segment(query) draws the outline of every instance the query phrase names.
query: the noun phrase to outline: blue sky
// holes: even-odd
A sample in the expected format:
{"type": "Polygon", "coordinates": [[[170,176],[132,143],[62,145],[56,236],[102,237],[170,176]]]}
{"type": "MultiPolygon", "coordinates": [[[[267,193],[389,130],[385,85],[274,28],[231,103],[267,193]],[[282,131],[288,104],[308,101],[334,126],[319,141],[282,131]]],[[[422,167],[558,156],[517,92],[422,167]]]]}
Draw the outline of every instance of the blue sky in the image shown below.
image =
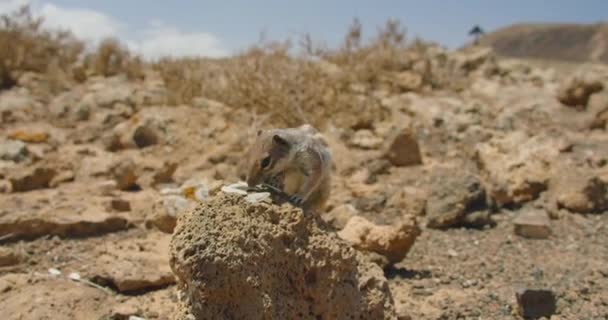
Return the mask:
{"type": "Polygon", "coordinates": [[[358,17],[363,25],[364,35],[371,35],[389,18],[398,19],[407,28],[409,37],[417,36],[437,42],[454,49],[467,41],[467,31],[476,23],[488,31],[517,22],[552,22],[593,23],[608,20],[608,0],[567,1],[563,0],[534,0],[484,1],[480,0],[370,1],[357,0],[331,1],[310,0],[297,2],[272,0],[264,1],[216,1],[106,0],[101,1],[65,0],[0,0],[0,13],[18,4],[30,3],[36,13],[49,16],[49,25],[70,28],[78,35],[92,41],[107,35],[119,37],[133,48],[151,57],[166,54],[201,54],[216,56],[230,54],[255,42],[263,31],[269,39],[297,38],[301,34],[310,33],[314,39],[333,46],[339,44],[353,18],[358,17]]]}

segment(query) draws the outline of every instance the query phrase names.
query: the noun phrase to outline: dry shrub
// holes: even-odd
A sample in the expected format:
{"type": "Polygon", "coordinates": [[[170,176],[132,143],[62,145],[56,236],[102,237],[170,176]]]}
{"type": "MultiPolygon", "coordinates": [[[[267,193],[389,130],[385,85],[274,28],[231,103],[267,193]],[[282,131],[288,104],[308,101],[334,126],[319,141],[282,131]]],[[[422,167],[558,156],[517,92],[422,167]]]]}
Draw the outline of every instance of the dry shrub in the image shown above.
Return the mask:
{"type": "Polygon", "coordinates": [[[95,52],[86,56],[84,60],[85,73],[89,72],[95,75],[100,75],[106,77],[114,76],[120,74],[126,74],[129,79],[139,79],[143,78],[143,63],[138,56],[133,56],[126,47],[124,47],[116,38],[105,38],[98,46],[95,52]]]}
{"type": "Polygon", "coordinates": [[[15,84],[19,76],[25,72],[34,72],[44,74],[49,82],[63,81],[71,66],[76,62],[84,47],[82,43],[76,39],[68,31],[48,31],[42,29],[42,19],[32,17],[29,7],[25,6],[14,13],[0,16],[0,88],[8,88],[15,84]]]}
{"type": "Polygon", "coordinates": [[[304,123],[310,123],[320,127],[324,126],[328,120],[348,126],[355,125],[365,114],[374,109],[378,103],[368,96],[354,93],[342,73],[334,74],[325,69],[323,65],[307,57],[294,57],[289,54],[290,44],[286,43],[269,43],[256,46],[237,56],[219,61],[182,59],[162,61],[155,66],[160,72],[171,94],[170,103],[190,103],[196,96],[203,96],[214,99],[236,108],[243,108],[258,114],[269,114],[268,122],[275,126],[292,126],[304,123]]]}
{"type": "Polygon", "coordinates": [[[108,39],[101,42],[96,51],[85,56],[84,52],[85,46],[83,42],[75,38],[70,32],[61,30],[49,30],[42,28],[43,18],[33,16],[28,5],[12,13],[0,16],[0,89],[6,89],[16,84],[20,76],[28,72],[39,74],[48,94],[65,89],[75,81],[82,82],[92,75],[112,76],[123,72],[131,79],[141,79],[143,75],[144,64],[139,57],[134,56],[115,39],[108,39]]]}
{"type": "Polygon", "coordinates": [[[302,54],[294,56],[289,42],[262,42],[241,54],[225,59],[164,59],[155,64],[154,68],[160,73],[170,93],[169,104],[190,104],[197,97],[202,96],[220,101],[234,108],[249,110],[256,114],[268,114],[269,126],[297,125],[306,122],[321,127],[331,122],[337,125],[351,127],[371,127],[373,122],[386,119],[388,112],[372,92],[377,91],[395,93],[413,90],[420,91],[445,86],[449,83],[451,73],[445,72],[447,60],[445,53],[436,46],[417,40],[411,43],[406,42],[406,33],[398,21],[389,20],[370,41],[363,41],[362,25],[356,19],[349,30],[341,47],[331,50],[314,45],[310,37],[305,35],[300,43],[302,54]],[[417,85],[409,87],[407,83],[412,77],[417,85]]]}

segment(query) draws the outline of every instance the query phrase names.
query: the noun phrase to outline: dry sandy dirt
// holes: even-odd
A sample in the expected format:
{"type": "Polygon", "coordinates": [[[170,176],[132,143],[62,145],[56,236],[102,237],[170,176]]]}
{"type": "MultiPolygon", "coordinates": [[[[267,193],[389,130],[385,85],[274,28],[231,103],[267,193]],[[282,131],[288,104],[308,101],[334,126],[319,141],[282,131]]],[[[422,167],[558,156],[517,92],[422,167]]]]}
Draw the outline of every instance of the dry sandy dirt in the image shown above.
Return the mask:
{"type": "MultiPolygon", "coordinates": [[[[355,215],[377,224],[395,226],[408,217],[415,217],[421,231],[410,249],[407,245],[393,249],[361,244],[359,249],[377,251],[400,319],[520,319],[516,294],[521,289],[550,289],[556,301],[550,319],[608,319],[608,73],[606,66],[579,65],[570,75],[518,61],[497,59],[488,49],[462,53],[449,53],[464,71],[466,85],[456,89],[424,89],[415,84],[399,92],[382,90],[366,91],[391,115],[380,121],[365,121],[349,127],[329,126],[320,129],[335,159],[332,197],[323,218],[339,230],[355,215]]],[[[5,319],[151,319],[172,319],[179,305],[179,294],[169,262],[169,245],[177,216],[219,191],[222,185],[239,181],[238,164],[254,131],[250,113],[203,97],[188,105],[164,106],[166,90],[162,80],[152,72],[143,81],[129,81],[123,76],[91,78],[55,97],[37,97],[35,77],[24,77],[22,82],[0,94],[0,318],[5,319]]]]}

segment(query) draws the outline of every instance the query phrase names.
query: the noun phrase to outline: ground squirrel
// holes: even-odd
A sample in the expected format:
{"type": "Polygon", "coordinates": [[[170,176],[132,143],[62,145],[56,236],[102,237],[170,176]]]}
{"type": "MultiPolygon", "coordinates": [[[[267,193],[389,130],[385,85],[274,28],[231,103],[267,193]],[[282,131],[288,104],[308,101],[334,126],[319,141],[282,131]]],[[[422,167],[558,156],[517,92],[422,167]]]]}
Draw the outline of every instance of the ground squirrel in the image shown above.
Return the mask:
{"type": "Polygon", "coordinates": [[[247,159],[248,163],[247,184],[251,187],[264,183],[275,187],[281,190],[290,197],[290,201],[294,204],[300,206],[306,211],[317,211],[322,209],[329,197],[330,192],[331,164],[331,156],[327,147],[317,131],[311,125],[303,125],[296,128],[262,130],[258,131],[256,139],[249,151],[247,159]]]}

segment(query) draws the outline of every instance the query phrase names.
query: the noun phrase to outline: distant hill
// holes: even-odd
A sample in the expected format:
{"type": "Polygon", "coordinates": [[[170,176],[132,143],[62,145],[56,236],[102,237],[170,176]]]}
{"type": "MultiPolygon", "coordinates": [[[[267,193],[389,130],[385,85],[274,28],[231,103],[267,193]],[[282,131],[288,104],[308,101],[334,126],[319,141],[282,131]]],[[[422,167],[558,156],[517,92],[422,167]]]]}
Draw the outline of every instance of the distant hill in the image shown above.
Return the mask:
{"type": "Polygon", "coordinates": [[[481,37],[480,44],[493,47],[498,54],[509,57],[550,59],[583,62],[590,61],[608,63],[608,23],[586,24],[518,24],[506,27],[487,34],[481,37]]]}

